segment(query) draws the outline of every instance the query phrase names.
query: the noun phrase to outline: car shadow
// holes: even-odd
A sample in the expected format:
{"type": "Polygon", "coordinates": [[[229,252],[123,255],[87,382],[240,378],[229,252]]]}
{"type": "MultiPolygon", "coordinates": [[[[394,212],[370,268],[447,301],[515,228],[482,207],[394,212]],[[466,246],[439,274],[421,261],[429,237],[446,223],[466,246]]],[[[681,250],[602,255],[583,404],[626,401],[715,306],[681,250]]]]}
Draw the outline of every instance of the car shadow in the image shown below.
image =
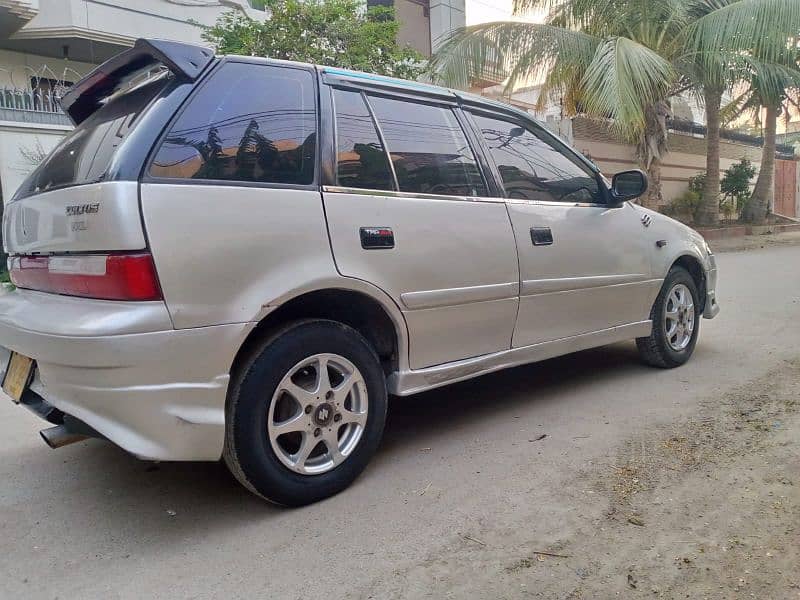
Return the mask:
{"type": "Polygon", "coordinates": [[[653,371],[639,362],[635,344],[622,343],[579,352],[543,361],[500,371],[412,396],[391,399],[385,434],[380,453],[391,453],[421,437],[449,428],[466,428],[487,418],[510,418],[527,409],[566,401],[569,395],[578,392],[585,386],[594,385],[613,378],[644,376],[653,371]]]}

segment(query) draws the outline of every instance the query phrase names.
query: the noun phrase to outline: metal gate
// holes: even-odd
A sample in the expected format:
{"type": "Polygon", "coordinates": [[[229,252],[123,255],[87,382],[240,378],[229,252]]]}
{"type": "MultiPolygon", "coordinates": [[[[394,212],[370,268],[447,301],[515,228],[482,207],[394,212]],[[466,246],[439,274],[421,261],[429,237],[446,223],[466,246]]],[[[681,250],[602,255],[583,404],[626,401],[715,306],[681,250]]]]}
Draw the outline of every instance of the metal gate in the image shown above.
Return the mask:
{"type": "Polygon", "coordinates": [[[800,188],[798,184],[798,161],[792,160],[780,160],[776,160],[775,173],[774,200],[774,206],[773,213],[780,215],[795,218],[797,217],[797,206],[800,195],[800,188]]]}

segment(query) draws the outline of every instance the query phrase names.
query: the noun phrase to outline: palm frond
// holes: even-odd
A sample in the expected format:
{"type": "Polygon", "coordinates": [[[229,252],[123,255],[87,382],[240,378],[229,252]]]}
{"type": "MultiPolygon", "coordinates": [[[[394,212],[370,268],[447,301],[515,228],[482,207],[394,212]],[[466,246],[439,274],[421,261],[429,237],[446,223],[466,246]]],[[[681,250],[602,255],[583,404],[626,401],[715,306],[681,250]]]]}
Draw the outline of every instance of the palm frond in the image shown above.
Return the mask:
{"type": "Polygon", "coordinates": [[[800,71],[795,67],[772,63],[747,55],[737,56],[738,69],[742,71],[748,71],[750,75],[746,79],[749,83],[754,95],[762,104],[774,106],[779,104],[786,98],[788,90],[800,88],[800,71]]]}
{"type": "Polygon", "coordinates": [[[599,40],[587,34],[542,24],[512,21],[505,21],[476,25],[458,30],[448,36],[431,59],[430,64],[431,78],[438,83],[465,89],[475,77],[486,77],[502,82],[510,75],[510,87],[526,78],[544,77],[550,67],[556,62],[585,66],[589,63],[599,40]]]}
{"type": "Polygon", "coordinates": [[[748,87],[745,91],[742,92],[721,108],[720,113],[720,120],[725,126],[729,125],[745,114],[754,112],[760,108],[760,104],[755,98],[752,88],[748,87]]]}
{"type": "MultiPolygon", "coordinates": [[[[776,63],[785,58],[785,52],[790,38],[796,37],[800,32],[800,2],[796,0],[704,0],[707,4],[720,6],[696,19],[687,29],[687,40],[694,49],[706,57],[713,57],[713,52],[722,50],[748,52],[766,61],[776,63]]],[[[695,7],[698,0],[694,0],[695,7]]]]}
{"type": "Polygon", "coordinates": [[[583,100],[588,113],[598,116],[613,118],[618,131],[627,139],[637,139],[646,126],[646,110],[667,98],[670,89],[678,77],[670,62],[651,50],[627,38],[612,38],[599,45],[592,61],[586,70],[581,83],[584,90],[583,100]]]}

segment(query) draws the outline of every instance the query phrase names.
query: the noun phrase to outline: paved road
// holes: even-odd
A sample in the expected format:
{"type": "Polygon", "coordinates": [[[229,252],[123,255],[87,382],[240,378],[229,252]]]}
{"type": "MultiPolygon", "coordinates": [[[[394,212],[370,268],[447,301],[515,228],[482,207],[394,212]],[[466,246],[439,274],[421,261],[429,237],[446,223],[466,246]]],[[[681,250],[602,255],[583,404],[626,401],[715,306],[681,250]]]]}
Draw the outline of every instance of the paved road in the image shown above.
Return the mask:
{"type": "Polygon", "coordinates": [[[235,484],[222,467],[214,464],[145,464],[106,444],[93,440],[52,452],[37,437],[42,423],[23,409],[0,401],[0,597],[87,598],[332,598],[443,597],[430,589],[450,590],[452,597],[469,597],[469,562],[477,552],[496,553],[515,547],[533,548],[575,542],[581,519],[566,500],[581,470],[604,459],[630,433],[692,413],[700,401],[760,376],[798,353],[800,327],[800,247],[777,247],[719,255],[721,315],[714,321],[703,321],[701,339],[691,363],[676,371],[657,371],[639,365],[631,342],[502,372],[393,403],[382,450],[356,485],[337,497],[304,509],[282,510],[260,502],[235,484]]]}

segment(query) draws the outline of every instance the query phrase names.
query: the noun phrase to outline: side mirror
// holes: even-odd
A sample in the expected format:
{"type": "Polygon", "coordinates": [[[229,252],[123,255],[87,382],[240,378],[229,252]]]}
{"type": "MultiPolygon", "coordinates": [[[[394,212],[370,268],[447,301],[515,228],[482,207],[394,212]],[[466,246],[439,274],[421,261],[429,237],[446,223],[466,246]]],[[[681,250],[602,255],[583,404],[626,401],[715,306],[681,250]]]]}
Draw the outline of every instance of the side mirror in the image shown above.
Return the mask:
{"type": "Polygon", "coordinates": [[[620,204],[626,201],[635,199],[643,195],[648,190],[648,181],[647,176],[642,170],[630,170],[618,173],[613,176],[611,190],[612,197],[616,202],[620,204]]]}

